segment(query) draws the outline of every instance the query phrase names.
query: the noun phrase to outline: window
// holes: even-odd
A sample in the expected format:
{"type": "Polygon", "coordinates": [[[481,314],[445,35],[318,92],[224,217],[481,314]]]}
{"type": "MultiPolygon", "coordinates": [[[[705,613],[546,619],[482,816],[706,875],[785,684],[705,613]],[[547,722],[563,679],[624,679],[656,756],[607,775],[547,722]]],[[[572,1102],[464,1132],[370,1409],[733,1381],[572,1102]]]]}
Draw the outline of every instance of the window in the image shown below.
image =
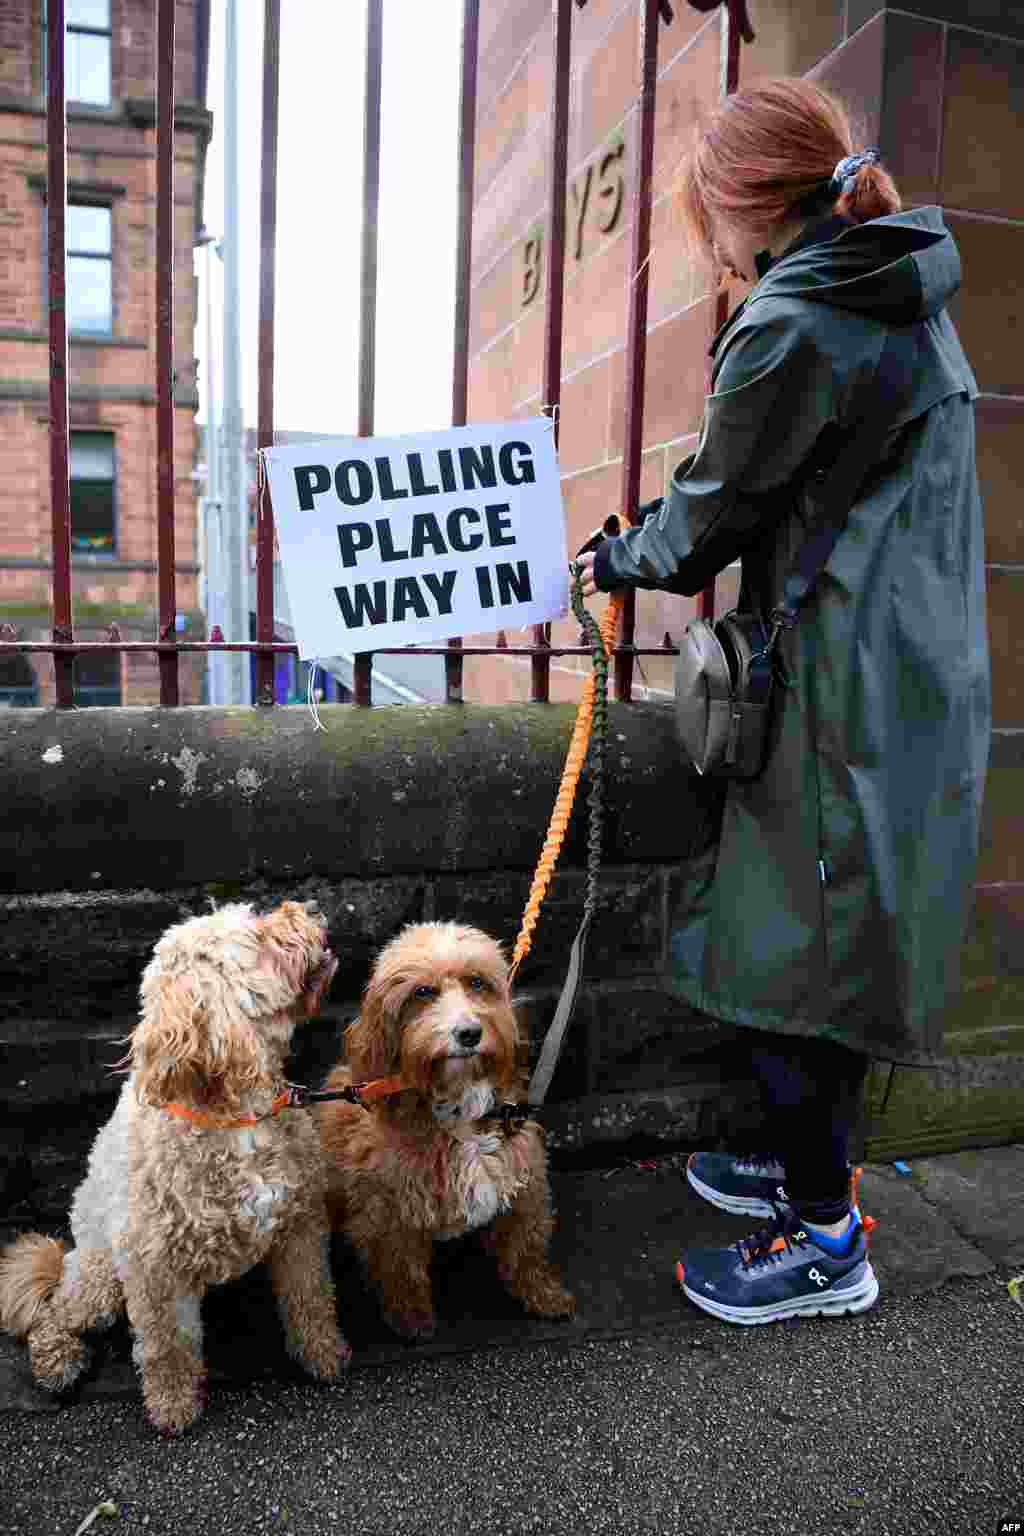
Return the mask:
{"type": "Polygon", "coordinates": [[[112,264],[112,211],[110,207],[74,203],[68,205],[66,221],[67,303],[67,324],[70,332],[93,335],[110,335],[113,327],[112,264]]]}
{"type": "MultiPolygon", "coordinates": [[[[109,0],[65,0],[65,87],[67,100],[108,107],[112,100],[111,77],[112,36],[109,0]]],[[[44,0],[42,28],[43,91],[46,92],[47,26],[47,8],[44,0]]]]}
{"type": "Polygon", "coordinates": [[[38,704],[38,686],[35,673],[27,657],[19,653],[8,653],[0,657],[0,709],[7,707],[30,707],[38,704]]]}
{"type": "Polygon", "coordinates": [[[114,500],[115,470],[114,439],[112,434],[92,432],[72,432],[70,466],[71,542],[73,553],[112,555],[115,551],[115,511],[114,500]]]}
{"type": "Polygon", "coordinates": [[[120,653],[85,652],[75,658],[73,664],[74,691],[73,700],[75,706],[82,708],[87,707],[121,705],[121,678],[120,653]]]}

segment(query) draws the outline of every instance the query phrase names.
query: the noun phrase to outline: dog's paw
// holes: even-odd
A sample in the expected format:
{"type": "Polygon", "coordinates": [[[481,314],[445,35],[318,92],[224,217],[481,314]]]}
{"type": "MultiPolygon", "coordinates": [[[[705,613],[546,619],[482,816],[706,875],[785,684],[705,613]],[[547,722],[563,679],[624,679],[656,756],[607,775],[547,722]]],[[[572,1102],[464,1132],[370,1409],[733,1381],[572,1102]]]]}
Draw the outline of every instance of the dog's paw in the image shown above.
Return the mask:
{"type": "Polygon", "coordinates": [[[146,1393],[146,1416],[153,1427],[163,1438],[171,1439],[180,1436],[202,1416],[206,1409],[208,1395],[206,1378],[196,1379],[189,1391],[173,1395],[146,1393]]]}
{"type": "Polygon", "coordinates": [[[332,1338],[324,1340],[322,1344],[306,1341],[299,1356],[300,1362],[311,1375],[320,1380],[331,1381],[337,1380],[347,1372],[352,1356],[352,1349],[347,1339],[337,1330],[332,1338]]]}
{"type": "Polygon", "coordinates": [[[58,1395],[68,1392],[76,1385],[91,1363],[93,1351],[76,1335],[40,1330],[29,1335],[29,1346],[31,1367],[35,1381],[43,1390],[58,1395]]]}
{"type": "Polygon", "coordinates": [[[575,1297],[561,1285],[556,1273],[543,1270],[511,1276],[502,1269],[501,1277],[510,1293],[531,1313],[538,1316],[554,1318],[569,1318],[575,1313],[575,1297]]]}
{"type": "Polygon", "coordinates": [[[540,1316],[555,1318],[568,1318],[574,1315],[576,1307],[575,1297],[568,1291],[559,1285],[553,1285],[542,1289],[536,1297],[524,1298],[524,1302],[530,1311],[540,1316]]]}
{"type": "Polygon", "coordinates": [[[434,1313],[428,1310],[409,1310],[400,1312],[385,1312],[385,1320],[390,1328],[410,1343],[425,1341],[433,1337],[436,1332],[436,1319],[434,1313]]]}

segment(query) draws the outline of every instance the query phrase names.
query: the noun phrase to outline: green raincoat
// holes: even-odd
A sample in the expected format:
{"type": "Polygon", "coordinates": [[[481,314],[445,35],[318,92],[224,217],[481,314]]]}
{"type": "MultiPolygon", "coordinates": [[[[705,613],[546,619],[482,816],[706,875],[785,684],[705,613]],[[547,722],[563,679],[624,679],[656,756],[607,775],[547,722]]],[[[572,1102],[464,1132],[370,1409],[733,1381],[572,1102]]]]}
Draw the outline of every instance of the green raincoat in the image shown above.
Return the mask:
{"type": "Polygon", "coordinates": [[[602,591],[630,585],[692,594],[738,556],[743,561],[740,606],[770,612],[815,511],[815,473],[828,467],[858,411],[856,388],[875,369],[888,328],[920,321],[913,395],[853,504],[846,527],[796,627],[782,636],[779,736],[761,778],[727,785],[718,840],[698,867],[673,930],[669,984],[684,1000],[719,1019],[796,1035],[828,1038],[884,1059],[925,1062],[941,1050],[944,1005],[958,984],[960,953],[974,872],[991,722],[982,515],[976,479],[974,435],[975,380],[944,307],[959,285],[959,254],[937,208],[924,208],[854,226],[834,218],[814,227],[770,267],[713,342],[714,369],[698,451],[676,469],[666,497],[641,509],[641,524],[598,546],[594,581],[602,591]]]}

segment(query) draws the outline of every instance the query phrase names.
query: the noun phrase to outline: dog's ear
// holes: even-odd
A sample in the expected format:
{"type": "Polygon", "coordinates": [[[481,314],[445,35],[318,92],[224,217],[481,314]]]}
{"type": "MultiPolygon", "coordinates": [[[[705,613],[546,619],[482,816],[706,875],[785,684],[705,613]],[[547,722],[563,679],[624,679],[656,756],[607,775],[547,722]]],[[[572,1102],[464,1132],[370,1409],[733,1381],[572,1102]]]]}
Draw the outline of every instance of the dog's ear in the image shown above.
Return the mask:
{"type": "Polygon", "coordinates": [[[308,974],[321,950],[322,931],[299,902],[285,901],[271,912],[256,920],[262,948],[291,993],[291,1002],[302,993],[308,974]]]}
{"type": "Polygon", "coordinates": [[[325,950],[323,959],[317,967],[307,975],[302,995],[302,1010],[306,1018],[313,1018],[318,1013],[338,967],[338,961],[330,950],[325,950]]]}
{"type": "Polygon", "coordinates": [[[191,978],[188,974],[146,975],[143,986],[143,1015],[132,1039],[131,1056],[138,1098],[144,1103],[159,1105],[182,1099],[195,1100],[197,1086],[208,1078],[208,1017],[206,1007],[191,978]]]}
{"type": "Polygon", "coordinates": [[[181,1100],[231,1111],[237,1110],[242,1095],[268,1083],[268,1068],[258,1036],[244,1016],[225,1005],[223,997],[215,1013],[211,1011],[197,978],[191,973],[146,975],[143,982],[143,1017],[133,1037],[131,1055],[139,1101],[157,1106],[181,1100]]]}
{"type": "Polygon", "coordinates": [[[398,1063],[398,1033],[397,1022],[387,1007],[387,988],[383,980],[372,977],[365,991],[359,1016],[345,1030],[346,1054],[354,1079],[365,1080],[388,1075],[396,1070],[398,1063]]]}
{"type": "Polygon", "coordinates": [[[280,998],[273,1000],[273,1007],[293,1009],[299,1003],[301,1013],[308,1017],[315,1016],[337,969],[337,962],[327,945],[324,919],[305,905],[292,901],[284,901],[274,911],[256,920],[262,950],[283,990],[280,998]]]}

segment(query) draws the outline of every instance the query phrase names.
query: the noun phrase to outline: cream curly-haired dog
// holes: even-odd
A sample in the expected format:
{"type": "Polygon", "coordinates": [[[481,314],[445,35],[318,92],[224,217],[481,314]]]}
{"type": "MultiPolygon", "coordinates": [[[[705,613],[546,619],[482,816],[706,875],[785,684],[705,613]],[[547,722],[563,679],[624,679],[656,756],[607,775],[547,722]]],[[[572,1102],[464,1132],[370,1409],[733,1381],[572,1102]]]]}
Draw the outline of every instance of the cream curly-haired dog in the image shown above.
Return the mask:
{"type": "Polygon", "coordinates": [[[359,1016],[346,1030],[348,1065],[338,1064],[324,1086],[333,1091],[370,1079],[375,1085],[361,1103],[324,1103],[318,1113],[326,1165],[328,1210],[333,1226],[344,1232],[359,1254],[391,1328],[410,1338],[430,1336],[435,1329],[430,1272],[433,1243],[479,1229],[496,1260],[503,1285],[531,1311],[546,1316],[569,1315],[575,1304],[546,1256],[553,1220],[541,1127],[533,1120],[503,1121],[489,1114],[498,1104],[522,1098],[516,1059],[517,1035],[506,962],[498,943],[479,930],[449,922],[410,925],[380,953],[367,987],[359,1016]]]}
{"type": "Polygon", "coordinates": [[[34,1377],[56,1392],[71,1386],[88,1364],[83,1332],[109,1325],[126,1308],[148,1416],[163,1432],[179,1432],[200,1415],[205,1393],[200,1302],[208,1286],[238,1277],[260,1261],[267,1261],[290,1353],[318,1378],[334,1379],[351,1353],[336,1325],[333,1287],[327,1264],[327,1222],[316,1128],[306,1110],[281,1111],[284,1060],[296,1022],[314,1013],[337,967],[320,920],[297,902],[285,902],[263,917],[246,904],[231,904],[171,928],[159,940],[141,981],[141,1019],[130,1040],[130,1073],[111,1118],[98,1134],[70,1213],[74,1249],[36,1233],[22,1236],[0,1256],[0,1325],[28,1342],[34,1377]]]}

